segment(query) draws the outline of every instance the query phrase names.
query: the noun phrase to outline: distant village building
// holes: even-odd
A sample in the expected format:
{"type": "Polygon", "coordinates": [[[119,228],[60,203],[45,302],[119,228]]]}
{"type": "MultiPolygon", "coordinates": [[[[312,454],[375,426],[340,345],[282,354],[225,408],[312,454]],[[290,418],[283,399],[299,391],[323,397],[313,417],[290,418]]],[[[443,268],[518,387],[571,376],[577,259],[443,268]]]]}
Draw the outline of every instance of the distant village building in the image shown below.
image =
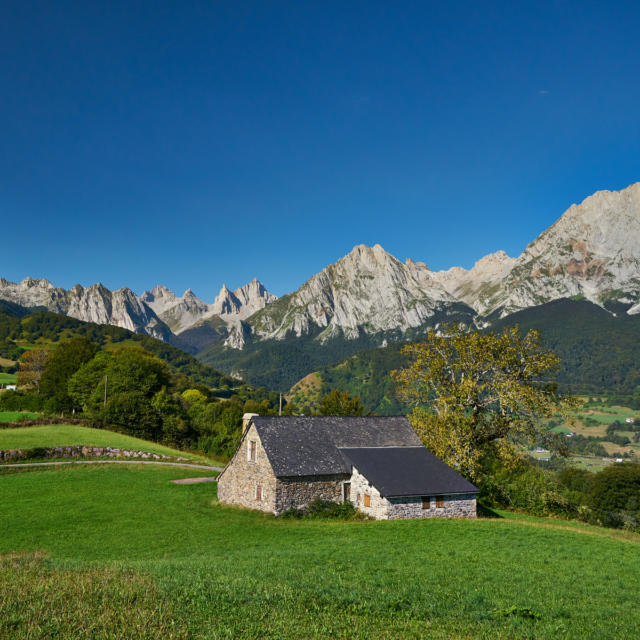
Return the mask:
{"type": "Polygon", "coordinates": [[[632,423],[630,424],[634,423],[634,418],[630,417],[628,418],[626,418],[625,421],[627,423],[632,423]]]}
{"type": "Polygon", "coordinates": [[[6,390],[17,390],[17,385],[13,384],[7,384],[5,387],[6,390]]]}
{"type": "Polygon", "coordinates": [[[218,497],[221,502],[279,514],[292,507],[303,508],[318,498],[336,502],[349,502],[366,514],[378,519],[441,517],[476,517],[477,488],[425,448],[405,417],[268,417],[246,414],[242,439],[237,451],[218,479],[218,497]]]}

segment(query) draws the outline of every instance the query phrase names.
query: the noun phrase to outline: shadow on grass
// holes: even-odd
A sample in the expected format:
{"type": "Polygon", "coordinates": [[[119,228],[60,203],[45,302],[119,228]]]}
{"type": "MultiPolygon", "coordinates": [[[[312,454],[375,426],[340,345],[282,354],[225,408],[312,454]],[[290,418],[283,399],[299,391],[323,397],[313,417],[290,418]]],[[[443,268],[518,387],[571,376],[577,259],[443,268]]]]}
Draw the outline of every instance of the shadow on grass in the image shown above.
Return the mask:
{"type": "Polygon", "coordinates": [[[501,519],[504,517],[492,509],[481,504],[477,504],[477,516],[483,518],[497,518],[501,519]]]}

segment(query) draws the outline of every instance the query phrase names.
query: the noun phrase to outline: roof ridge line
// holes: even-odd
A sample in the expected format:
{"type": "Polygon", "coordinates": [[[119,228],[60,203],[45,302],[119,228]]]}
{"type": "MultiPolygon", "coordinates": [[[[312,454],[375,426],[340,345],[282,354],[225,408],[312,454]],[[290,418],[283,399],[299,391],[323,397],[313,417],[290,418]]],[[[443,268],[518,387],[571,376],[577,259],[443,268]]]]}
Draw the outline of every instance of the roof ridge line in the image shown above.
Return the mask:
{"type": "Polygon", "coordinates": [[[340,450],[343,449],[385,449],[394,448],[398,449],[417,448],[427,448],[423,445],[387,445],[385,446],[337,446],[336,448],[340,450]]]}
{"type": "Polygon", "coordinates": [[[284,415],[280,416],[274,415],[256,415],[255,418],[292,418],[315,419],[317,418],[322,419],[371,419],[381,419],[404,418],[408,420],[406,416],[398,414],[400,415],[384,416],[315,416],[293,415],[284,415]]]}

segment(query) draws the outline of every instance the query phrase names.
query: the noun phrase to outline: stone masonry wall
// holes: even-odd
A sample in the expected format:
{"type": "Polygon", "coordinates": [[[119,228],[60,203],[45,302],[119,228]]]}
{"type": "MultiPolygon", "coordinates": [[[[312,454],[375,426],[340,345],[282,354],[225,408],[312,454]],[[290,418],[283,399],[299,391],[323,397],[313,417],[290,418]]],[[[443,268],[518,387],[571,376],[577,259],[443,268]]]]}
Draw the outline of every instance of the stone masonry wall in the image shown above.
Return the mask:
{"type": "Polygon", "coordinates": [[[389,506],[389,502],[380,493],[355,467],[353,467],[351,479],[351,501],[355,507],[367,515],[377,519],[386,519],[389,506]],[[365,495],[369,495],[370,507],[365,507],[365,495]]]}
{"type": "Polygon", "coordinates": [[[59,458],[132,458],[146,460],[168,460],[187,461],[191,459],[184,457],[175,457],[139,450],[135,450],[107,447],[91,447],[80,445],[44,448],[39,447],[28,449],[0,450],[0,462],[11,462],[34,459],[59,458]]]}
{"type": "Polygon", "coordinates": [[[281,513],[291,507],[302,508],[307,506],[317,498],[335,502],[342,502],[343,496],[343,483],[349,480],[348,474],[337,474],[335,475],[288,477],[281,477],[277,479],[276,496],[276,514],[281,513]]]}
{"type": "Polygon", "coordinates": [[[234,456],[218,479],[218,500],[223,503],[236,504],[253,509],[257,509],[267,512],[276,513],[276,479],[256,429],[254,425],[251,425],[234,456]],[[256,462],[249,461],[248,452],[251,440],[256,442],[256,462]],[[256,498],[256,486],[262,486],[262,501],[256,498]]]}
{"type": "Polygon", "coordinates": [[[463,495],[444,495],[444,507],[440,508],[436,508],[436,500],[434,495],[430,499],[430,509],[423,509],[422,501],[422,497],[400,498],[389,498],[388,502],[387,519],[415,518],[448,517],[457,518],[476,518],[476,494],[465,494],[463,495]]]}

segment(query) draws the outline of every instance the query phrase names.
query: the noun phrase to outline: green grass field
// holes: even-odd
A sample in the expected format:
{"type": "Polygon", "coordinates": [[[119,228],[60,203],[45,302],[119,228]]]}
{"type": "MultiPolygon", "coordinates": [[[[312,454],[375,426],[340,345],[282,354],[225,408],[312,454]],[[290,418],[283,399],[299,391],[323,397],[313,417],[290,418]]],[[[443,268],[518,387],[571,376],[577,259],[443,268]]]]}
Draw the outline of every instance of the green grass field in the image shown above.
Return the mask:
{"type": "Polygon", "coordinates": [[[84,466],[0,475],[0,611],[0,638],[76,638],[377,638],[640,638],[638,567],[640,563],[640,537],[569,522],[511,516],[505,519],[362,522],[290,521],[215,503],[215,484],[173,485],[171,479],[195,475],[193,470],[115,465],[109,468],[84,466]]]}
{"type": "Polygon", "coordinates": [[[116,448],[141,450],[146,452],[211,461],[206,458],[170,448],[159,444],[102,429],[97,429],[75,425],[46,425],[42,426],[22,427],[0,429],[0,450],[19,449],[28,449],[36,447],[57,447],[78,445],[104,447],[109,446],[116,448]]]}
{"type": "Polygon", "coordinates": [[[34,413],[30,412],[14,411],[0,411],[0,423],[11,422],[16,422],[22,419],[35,419],[41,417],[42,414],[34,413]]]}
{"type": "Polygon", "coordinates": [[[12,384],[16,384],[17,380],[17,375],[8,373],[0,372],[0,385],[12,384]]]}

